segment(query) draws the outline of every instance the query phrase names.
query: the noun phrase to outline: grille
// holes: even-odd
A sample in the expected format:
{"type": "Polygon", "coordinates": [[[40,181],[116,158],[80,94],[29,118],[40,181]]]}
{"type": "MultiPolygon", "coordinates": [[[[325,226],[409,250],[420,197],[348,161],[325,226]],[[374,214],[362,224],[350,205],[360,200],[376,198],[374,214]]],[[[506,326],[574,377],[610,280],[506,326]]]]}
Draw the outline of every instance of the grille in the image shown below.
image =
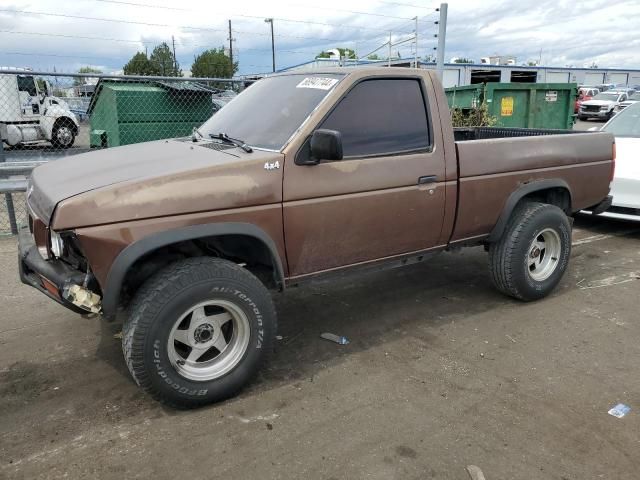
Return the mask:
{"type": "Polygon", "coordinates": [[[583,105],[583,107],[584,111],[591,112],[599,112],[600,110],[600,106],[596,105],[583,105]]]}

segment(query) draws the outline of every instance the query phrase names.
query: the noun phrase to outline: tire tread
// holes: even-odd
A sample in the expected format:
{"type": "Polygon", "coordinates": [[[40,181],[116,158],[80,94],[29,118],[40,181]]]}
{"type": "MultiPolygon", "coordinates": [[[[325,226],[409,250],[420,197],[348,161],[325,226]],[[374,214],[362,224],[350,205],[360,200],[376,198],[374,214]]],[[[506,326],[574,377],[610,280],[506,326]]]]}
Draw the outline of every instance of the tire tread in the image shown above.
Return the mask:
{"type": "MultiPolygon", "coordinates": [[[[122,342],[122,349],[127,366],[136,384],[158,401],[175,408],[193,408],[210,402],[210,400],[195,401],[191,400],[187,403],[178,402],[154,387],[144,363],[144,335],[167,303],[179,293],[193,284],[214,278],[218,279],[222,278],[231,283],[244,286],[252,291],[252,295],[261,296],[269,311],[264,313],[272,319],[274,333],[277,329],[277,318],[274,305],[269,292],[259,279],[250,272],[227,260],[209,257],[193,257],[173,263],[158,272],[143,284],[134,296],[129,306],[126,319],[123,325],[122,342]]],[[[265,361],[271,353],[271,348],[265,348],[265,361]]],[[[272,342],[265,341],[268,347],[272,342]]],[[[236,392],[228,392],[230,396],[236,392]]]]}

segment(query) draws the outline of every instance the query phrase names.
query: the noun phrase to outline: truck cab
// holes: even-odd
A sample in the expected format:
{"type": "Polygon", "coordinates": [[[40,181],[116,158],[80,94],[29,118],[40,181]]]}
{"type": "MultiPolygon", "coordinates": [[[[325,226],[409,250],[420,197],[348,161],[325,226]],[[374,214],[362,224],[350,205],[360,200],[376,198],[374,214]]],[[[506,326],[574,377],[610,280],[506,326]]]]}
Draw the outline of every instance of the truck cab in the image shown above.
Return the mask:
{"type": "Polygon", "coordinates": [[[79,125],[75,116],[70,110],[65,101],[52,95],[52,90],[48,81],[37,77],[28,71],[17,70],[15,74],[0,74],[0,97],[2,101],[0,108],[0,139],[11,147],[49,142],[56,148],[68,148],[72,146],[78,133],[79,125]]]}

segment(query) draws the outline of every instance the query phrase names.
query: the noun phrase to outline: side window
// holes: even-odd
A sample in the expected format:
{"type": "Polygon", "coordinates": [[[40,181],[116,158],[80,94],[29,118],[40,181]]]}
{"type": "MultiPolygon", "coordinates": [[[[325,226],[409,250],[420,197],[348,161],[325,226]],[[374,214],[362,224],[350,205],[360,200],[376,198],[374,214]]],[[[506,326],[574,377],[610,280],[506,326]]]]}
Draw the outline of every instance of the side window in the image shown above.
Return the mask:
{"type": "Polygon", "coordinates": [[[27,76],[17,75],[18,90],[20,91],[27,92],[29,95],[34,97],[37,96],[37,92],[33,76],[27,76]]]}
{"type": "Polygon", "coordinates": [[[356,85],[341,101],[325,120],[320,128],[336,130],[342,132],[344,157],[356,157],[389,154],[427,149],[430,144],[426,107],[419,80],[409,79],[375,79],[364,81],[356,85]]]}

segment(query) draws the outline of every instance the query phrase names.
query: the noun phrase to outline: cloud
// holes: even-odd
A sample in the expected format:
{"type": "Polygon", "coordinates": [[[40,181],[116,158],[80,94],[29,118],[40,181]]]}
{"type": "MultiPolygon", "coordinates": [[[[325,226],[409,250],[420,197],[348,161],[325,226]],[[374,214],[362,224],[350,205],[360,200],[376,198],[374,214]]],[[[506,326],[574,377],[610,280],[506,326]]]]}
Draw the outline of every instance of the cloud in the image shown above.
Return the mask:
{"type": "MultiPolygon", "coordinates": [[[[437,16],[433,8],[417,8],[400,4],[423,5],[420,0],[353,0],[349,3],[336,0],[312,0],[305,4],[300,0],[265,2],[249,0],[236,4],[187,0],[176,2],[144,0],[79,0],[63,2],[59,0],[15,0],[0,7],[0,66],[28,66],[38,69],[65,71],[75,71],[82,66],[99,65],[106,71],[118,71],[136,51],[151,50],[159,42],[175,40],[178,60],[184,69],[189,68],[195,55],[203,49],[228,45],[228,19],[232,19],[235,57],[240,63],[240,74],[267,72],[271,67],[271,41],[269,27],[263,18],[274,17],[277,67],[281,68],[313,59],[318,52],[333,47],[350,47],[363,55],[386,42],[391,30],[394,40],[409,38],[414,28],[412,17],[419,15],[419,52],[422,57],[432,52],[436,44],[437,16]],[[20,10],[34,13],[11,13],[6,10],[20,10]],[[150,6],[135,6],[145,2],[150,6]]],[[[573,2],[562,0],[484,0],[450,0],[446,58],[457,56],[475,59],[494,54],[515,55],[520,63],[541,56],[544,64],[555,66],[596,64],[611,67],[640,68],[640,41],[635,34],[640,30],[640,3],[635,0],[612,2],[596,0],[573,2]]],[[[393,49],[405,57],[412,56],[412,44],[407,44],[393,49]]],[[[387,51],[386,46],[377,53],[383,57],[387,51]]]]}

